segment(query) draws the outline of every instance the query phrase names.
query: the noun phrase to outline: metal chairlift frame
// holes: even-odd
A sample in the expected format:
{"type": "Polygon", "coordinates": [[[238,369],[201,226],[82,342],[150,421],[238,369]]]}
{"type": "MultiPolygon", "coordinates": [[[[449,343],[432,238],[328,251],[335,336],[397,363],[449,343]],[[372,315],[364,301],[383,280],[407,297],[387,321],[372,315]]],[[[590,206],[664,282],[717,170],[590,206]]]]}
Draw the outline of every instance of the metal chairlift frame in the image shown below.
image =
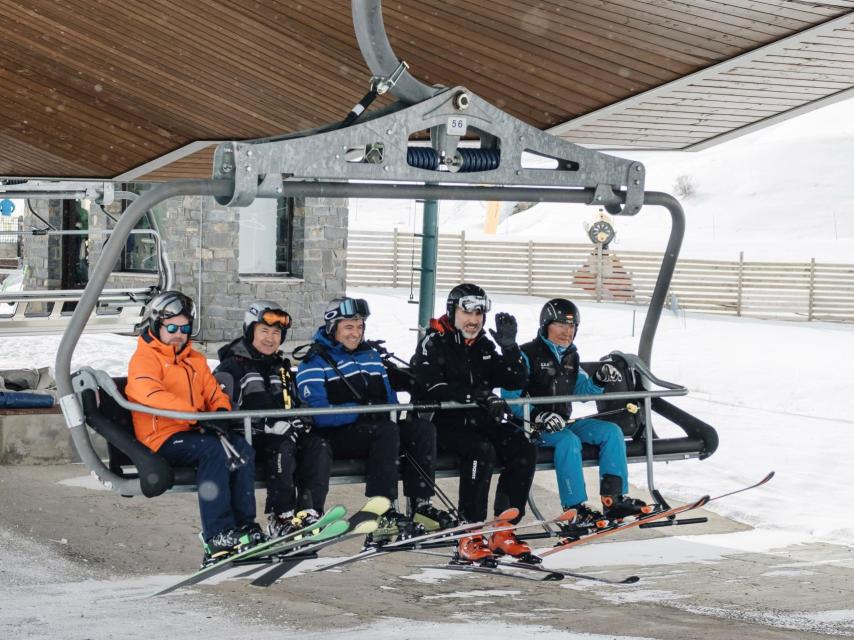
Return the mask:
{"type": "MultiPolygon", "coordinates": [[[[141,309],[151,297],[152,291],[169,289],[173,285],[174,273],[155,218],[150,211],[145,211],[150,229],[131,229],[124,240],[122,247],[130,235],[153,236],[157,258],[157,282],[156,286],[101,290],[95,312],[90,319],[90,329],[95,328],[101,331],[114,331],[131,328],[139,320],[130,309],[134,307],[141,309]]],[[[30,335],[36,333],[55,333],[66,328],[65,320],[72,313],[63,311],[65,304],[78,302],[84,292],[80,290],[30,290],[12,293],[0,293],[0,303],[16,305],[12,313],[0,313],[0,335],[30,335]],[[33,303],[47,304],[48,311],[37,313],[30,312],[28,306],[33,303]]],[[[112,182],[29,180],[8,185],[0,185],[0,194],[31,200],[73,200],[90,199],[106,217],[116,222],[102,207],[118,200],[134,201],[139,196],[133,192],[117,190],[112,182]]],[[[35,236],[111,236],[115,230],[35,228],[27,230],[3,232],[8,235],[35,236]]]]}
{"type": "MultiPolygon", "coordinates": [[[[637,365],[641,369],[644,391],[609,395],[609,399],[642,398],[646,420],[646,455],[648,488],[655,492],[652,464],[654,456],[651,420],[652,402],[667,396],[688,394],[684,387],[656,379],[649,371],[653,342],[684,234],[686,217],[678,201],[670,194],[644,191],[644,168],[641,163],[586,149],[538,130],[492,106],[463,87],[446,88],[426,87],[403,71],[385,36],[379,0],[352,0],[354,24],[362,52],[376,78],[399,76],[391,91],[400,101],[389,107],[366,114],[354,124],[261,140],[223,143],[215,151],[212,179],[162,183],[143,192],[119,218],[64,333],[54,366],[61,408],[82,461],[102,483],[124,495],[140,495],[139,479],[121,477],[107,468],[92,448],[80,399],[84,391],[102,389],[124,409],[188,420],[247,419],[254,417],[336,413],[342,409],[302,409],[268,412],[190,413],[158,410],[126,401],[106,374],[85,369],[71,376],[71,355],[129,233],[147,210],[169,198],[181,196],[212,196],[223,206],[247,206],[257,197],[343,197],[558,202],[605,206],[612,215],[636,215],[644,204],[663,207],[671,214],[671,231],[640,338],[637,365]],[[495,169],[466,173],[418,168],[407,163],[410,134],[430,129],[432,147],[447,166],[451,165],[460,137],[447,133],[452,120],[465,119],[465,130],[477,133],[482,147],[500,152],[500,163],[495,169]],[[533,169],[522,166],[522,156],[525,151],[553,159],[556,170],[533,169]],[[380,150],[380,162],[365,161],[366,149],[380,150]]],[[[412,405],[348,407],[347,412],[369,413],[412,409],[412,405]]],[[[556,397],[519,399],[516,404],[554,403],[556,397]]],[[[669,459],[711,455],[717,442],[704,454],[680,454],[669,459]]],[[[603,397],[566,396],[562,401],[600,399],[603,397]]],[[[441,409],[464,407],[453,403],[442,403],[441,409]]],[[[421,304],[432,306],[432,290],[428,302],[422,294],[421,304]]]]}

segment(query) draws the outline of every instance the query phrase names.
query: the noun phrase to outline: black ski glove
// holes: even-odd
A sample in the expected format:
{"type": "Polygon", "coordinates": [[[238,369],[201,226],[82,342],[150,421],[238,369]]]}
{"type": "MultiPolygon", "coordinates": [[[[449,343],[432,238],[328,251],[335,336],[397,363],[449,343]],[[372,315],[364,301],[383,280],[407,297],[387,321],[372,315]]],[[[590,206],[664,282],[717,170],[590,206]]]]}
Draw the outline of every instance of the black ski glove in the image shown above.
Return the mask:
{"type": "Polygon", "coordinates": [[[489,417],[491,421],[503,423],[507,421],[507,417],[510,412],[508,405],[502,398],[494,394],[489,394],[484,398],[477,401],[480,406],[484,409],[489,417]]]}
{"type": "Polygon", "coordinates": [[[496,330],[490,329],[490,333],[497,344],[503,349],[511,348],[516,346],[517,324],[515,317],[507,313],[498,313],[495,317],[496,330]]]}
{"type": "Polygon", "coordinates": [[[533,422],[537,432],[555,433],[560,431],[566,426],[566,422],[564,418],[555,412],[544,411],[537,415],[533,422]]]}

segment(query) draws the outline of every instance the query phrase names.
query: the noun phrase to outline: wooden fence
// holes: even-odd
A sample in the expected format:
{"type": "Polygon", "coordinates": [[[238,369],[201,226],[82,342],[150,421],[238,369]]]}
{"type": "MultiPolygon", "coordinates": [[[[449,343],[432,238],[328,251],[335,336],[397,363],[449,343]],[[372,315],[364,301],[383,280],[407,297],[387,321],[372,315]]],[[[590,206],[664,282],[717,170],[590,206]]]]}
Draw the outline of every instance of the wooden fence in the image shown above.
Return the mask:
{"type": "MultiPolygon", "coordinates": [[[[457,235],[443,234],[439,235],[437,289],[447,289],[463,281],[475,282],[492,293],[563,297],[642,304],[648,304],[662,258],[660,253],[601,250],[589,244],[571,244],[525,241],[468,240],[463,233],[457,235]]],[[[689,311],[774,319],[854,322],[854,264],[771,262],[743,261],[679,259],[668,295],[668,305],[689,311]]],[[[418,287],[420,259],[420,237],[395,231],[391,232],[351,230],[348,237],[347,283],[356,286],[408,287],[412,281],[418,287]]]]}

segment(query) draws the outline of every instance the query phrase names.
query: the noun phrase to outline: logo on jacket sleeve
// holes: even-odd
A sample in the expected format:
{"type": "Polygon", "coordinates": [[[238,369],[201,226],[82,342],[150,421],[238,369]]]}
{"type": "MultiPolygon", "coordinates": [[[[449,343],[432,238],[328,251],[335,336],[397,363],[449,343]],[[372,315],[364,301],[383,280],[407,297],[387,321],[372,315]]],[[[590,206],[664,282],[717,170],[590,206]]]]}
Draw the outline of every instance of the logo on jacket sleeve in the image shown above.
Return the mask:
{"type": "Polygon", "coordinates": [[[309,388],[306,386],[303,391],[303,397],[306,398],[310,397],[311,393],[309,388]]]}

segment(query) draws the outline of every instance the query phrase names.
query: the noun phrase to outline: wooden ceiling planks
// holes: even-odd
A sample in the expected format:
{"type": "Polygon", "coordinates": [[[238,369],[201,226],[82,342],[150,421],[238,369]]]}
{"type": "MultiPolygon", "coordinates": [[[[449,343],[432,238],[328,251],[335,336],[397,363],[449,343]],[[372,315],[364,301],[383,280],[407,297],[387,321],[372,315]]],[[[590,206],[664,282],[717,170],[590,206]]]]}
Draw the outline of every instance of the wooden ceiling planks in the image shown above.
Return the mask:
{"type": "MultiPolygon", "coordinates": [[[[148,163],[198,140],[255,138],[296,131],[339,120],[365,92],[370,74],[358,51],[347,1],[315,0],[311,3],[259,0],[245,5],[221,0],[74,0],[0,0],[0,13],[4,18],[4,47],[0,53],[0,175],[110,178],[139,167],[146,180],[209,176],[211,149],[199,150],[150,171],[148,163]]],[[[619,147],[693,148],[850,90],[854,83],[854,34],[849,23],[833,30],[819,28],[825,22],[854,13],[854,1],[738,0],[541,0],[525,4],[514,0],[401,0],[385,3],[383,16],[392,46],[418,79],[430,83],[461,84],[517,117],[584,144],[619,147]],[[723,70],[718,66],[752,51],[757,54],[723,70]],[[788,38],[786,47],[772,46],[788,38]]]]}

